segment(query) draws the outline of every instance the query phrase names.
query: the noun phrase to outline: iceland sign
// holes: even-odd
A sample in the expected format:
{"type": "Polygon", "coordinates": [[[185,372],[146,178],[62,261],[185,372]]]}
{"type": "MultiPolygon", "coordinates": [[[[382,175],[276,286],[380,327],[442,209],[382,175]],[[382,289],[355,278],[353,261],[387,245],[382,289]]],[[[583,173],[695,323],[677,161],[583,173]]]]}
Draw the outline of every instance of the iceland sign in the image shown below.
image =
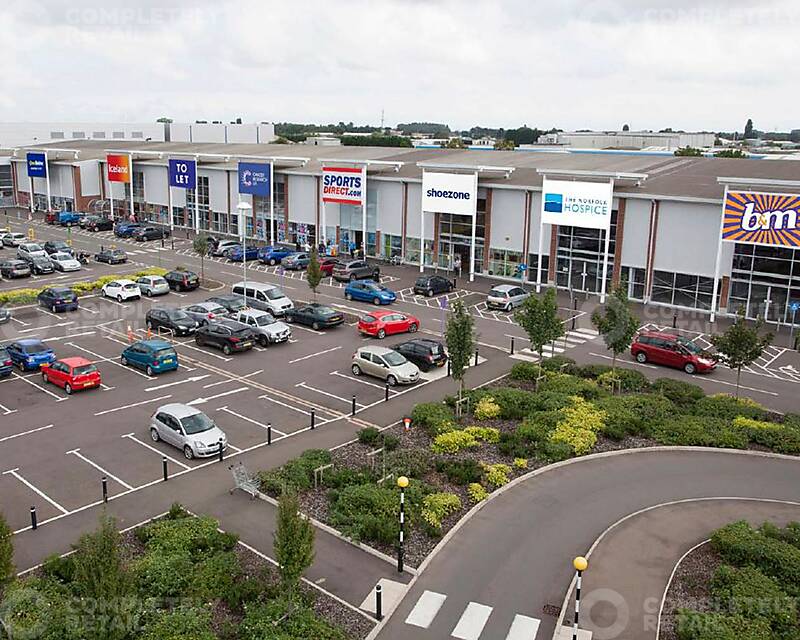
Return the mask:
{"type": "Polygon", "coordinates": [[[800,227],[798,227],[798,217],[800,213],[800,194],[775,194],[752,192],[728,191],[724,206],[722,232],[722,240],[735,242],[764,245],[800,248],[800,227]]]}

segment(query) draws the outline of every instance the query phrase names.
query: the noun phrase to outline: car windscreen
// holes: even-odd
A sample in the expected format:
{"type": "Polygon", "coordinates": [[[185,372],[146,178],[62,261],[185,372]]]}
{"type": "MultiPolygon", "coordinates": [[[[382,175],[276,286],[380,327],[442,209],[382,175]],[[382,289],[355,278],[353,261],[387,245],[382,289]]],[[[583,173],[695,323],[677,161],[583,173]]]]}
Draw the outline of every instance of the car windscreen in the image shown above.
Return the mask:
{"type": "Polygon", "coordinates": [[[494,288],[490,290],[489,295],[495,297],[506,297],[508,294],[508,292],[504,290],[494,288]]]}
{"type": "Polygon", "coordinates": [[[256,318],[256,325],[262,327],[267,326],[276,322],[276,320],[272,316],[268,315],[264,315],[256,318]]]}
{"type": "Polygon", "coordinates": [[[26,353],[33,354],[42,353],[50,350],[44,343],[40,342],[36,342],[29,344],[25,345],[24,349],[26,353]]]}
{"type": "Polygon", "coordinates": [[[184,321],[191,320],[190,316],[184,312],[179,310],[168,310],[167,314],[170,320],[175,321],[184,321]]]}
{"type": "Polygon", "coordinates": [[[26,250],[30,252],[40,251],[44,250],[37,244],[28,244],[30,245],[26,245],[26,250]]]}
{"type": "Polygon", "coordinates": [[[128,283],[123,286],[123,289],[127,290],[131,290],[139,288],[137,287],[139,286],[134,283],[128,283]]]}
{"type": "Polygon", "coordinates": [[[168,358],[173,357],[173,358],[177,357],[175,350],[171,348],[162,348],[154,351],[154,357],[157,359],[168,358]]]}
{"type": "Polygon", "coordinates": [[[251,333],[249,328],[244,327],[233,331],[233,335],[242,338],[246,339],[246,338],[250,337],[250,333],[251,333]]]}
{"type": "Polygon", "coordinates": [[[333,315],[337,313],[333,308],[326,306],[318,306],[314,308],[317,314],[325,316],[333,315]]]}
{"type": "Polygon", "coordinates": [[[429,344],[431,353],[435,355],[439,354],[442,352],[442,348],[440,344],[438,343],[434,343],[430,345],[429,344]]]}
{"type": "Polygon", "coordinates": [[[389,353],[382,356],[385,361],[391,366],[398,366],[403,364],[407,361],[405,357],[399,353],[393,351],[389,353]]]}
{"type": "Polygon", "coordinates": [[[207,431],[215,427],[214,422],[204,414],[200,413],[182,418],[180,421],[187,435],[191,435],[207,431]]]}
{"type": "Polygon", "coordinates": [[[273,300],[284,298],[285,296],[280,289],[275,288],[273,289],[269,289],[264,291],[264,293],[268,299],[273,300]]]}
{"type": "Polygon", "coordinates": [[[70,289],[66,288],[62,288],[58,289],[52,289],[54,295],[60,298],[70,298],[70,299],[74,296],[74,292],[70,289]]]}
{"type": "Polygon", "coordinates": [[[230,299],[226,299],[227,306],[231,309],[236,310],[240,310],[246,308],[247,304],[243,300],[239,298],[234,298],[230,299]]]}
{"type": "Polygon", "coordinates": [[[74,368],[73,373],[77,376],[82,375],[86,375],[97,372],[97,367],[93,364],[88,364],[80,366],[74,368]]]}
{"type": "Polygon", "coordinates": [[[52,257],[53,260],[59,260],[57,261],[67,260],[71,260],[72,256],[68,254],[59,252],[60,253],[55,253],[52,257]]]}
{"type": "Polygon", "coordinates": [[[366,315],[361,318],[361,321],[368,324],[376,322],[376,318],[375,317],[370,315],[366,315]]]}
{"type": "Polygon", "coordinates": [[[125,254],[126,253],[122,250],[111,250],[113,251],[109,251],[108,253],[113,256],[124,256],[125,254]]]}
{"type": "Polygon", "coordinates": [[[418,286],[424,287],[428,286],[428,279],[424,277],[420,278],[418,278],[415,283],[418,286]]]}
{"type": "Polygon", "coordinates": [[[684,338],[680,337],[677,340],[678,344],[685,348],[690,352],[694,354],[701,354],[703,351],[703,349],[694,343],[684,338]]]}

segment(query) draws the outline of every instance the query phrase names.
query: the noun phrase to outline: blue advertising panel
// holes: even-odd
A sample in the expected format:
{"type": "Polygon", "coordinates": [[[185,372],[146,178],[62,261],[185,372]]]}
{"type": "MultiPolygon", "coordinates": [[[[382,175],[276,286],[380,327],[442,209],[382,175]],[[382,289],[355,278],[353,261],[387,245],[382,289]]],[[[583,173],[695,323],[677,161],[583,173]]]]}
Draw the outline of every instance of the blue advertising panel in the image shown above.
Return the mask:
{"type": "Polygon", "coordinates": [[[270,164],[243,162],[238,163],[238,189],[239,193],[256,195],[261,196],[270,196],[270,164]]]}
{"type": "Polygon", "coordinates": [[[181,160],[169,159],[169,186],[174,187],[188,189],[196,189],[196,160],[181,160]]]}
{"type": "Polygon", "coordinates": [[[47,170],[46,157],[44,153],[27,153],[27,176],[33,178],[47,178],[47,170]]]}

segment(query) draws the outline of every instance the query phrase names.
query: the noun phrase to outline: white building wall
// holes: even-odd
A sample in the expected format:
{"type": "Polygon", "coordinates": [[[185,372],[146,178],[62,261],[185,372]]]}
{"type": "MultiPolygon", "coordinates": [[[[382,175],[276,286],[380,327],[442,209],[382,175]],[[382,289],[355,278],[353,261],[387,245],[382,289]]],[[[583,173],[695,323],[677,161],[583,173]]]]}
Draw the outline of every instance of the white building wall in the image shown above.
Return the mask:
{"type": "Polygon", "coordinates": [[[52,122],[50,123],[0,123],[0,147],[11,147],[87,139],[115,141],[120,140],[145,141],[148,137],[155,141],[164,141],[164,125],[160,123],[118,123],[96,122],[52,122]]]}
{"type": "Polygon", "coordinates": [[[402,206],[403,190],[402,183],[376,180],[371,180],[369,184],[369,189],[377,191],[377,219],[376,228],[381,231],[381,234],[402,235],[402,220],[403,210],[402,206]]]}
{"type": "MultiPolygon", "coordinates": [[[[408,191],[407,224],[407,237],[420,238],[420,219],[422,188],[421,183],[409,183],[408,191]]],[[[424,238],[427,240],[432,240],[434,231],[434,214],[425,212],[424,238]]]]}
{"type": "MultiPolygon", "coordinates": [[[[531,199],[531,207],[529,237],[529,253],[535,256],[538,252],[538,247],[540,223],[541,219],[542,196],[541,192],[533,192],[531,199]]],[[[548,256],[550,247],[551,234],[553,227],[550,225],[544,225],[543,232],[542,255],[548,256]]]]}
{"type": "MultiPolygon", "coordinates": [[[[303,176],[293,175],[289,177],[288,187],[289,219],[293,222],[300,222],[310,224],[316,224],[316,177],[312,176],[303,176]]],[[[325,225],[331,226],[330,218],[325,225]]]]}
{"type": "Polygon", "coordinates": [[[642,268],[646,267],[651,204],[650,200],[627,199],[625,213],[621,260],[622,265],[642,268]]]}
{"type": "Polygon", "coordinates": [[[525,191],[520,190],[494,189],[492,193],[490,241],[490,247],[498,249],[506,249],[521,252],[523,248],[524,226],[525,191]]]}
{"type": "Polygon", "coordinates": [[[227,212],[228,208],[227,191],[226,187],[228,182],[227,177],[227,171],[221,170],[200,169],[197,175],[208,177],[209,185],[209,205],[211,210],[218,213],[227,212]]]}
{"type": "MultiPolygon", "coordinates": [[[[74,185],[71,165],[57,164],[50,162],[49,165],[51,196],[57,197],[74,198],[74,185]]],[[[46,194],[46,185],[44,188],[46,194]]]]}
{"type": "Polygon", "coordinates": [[[80,170],[80,185],[82,196],[100,196],[100,163],[95,160],[90,160],[76,163],[80,170]]]}
{"type": "Polygon", "coordinates": [[[702,275],[713,277],[715,268],[716,252],[719,236],[721,209],[719,205],[662,201],[660,205],[655,254],[654,270],[702,275]]]}
{"type": "Polygon", "coordinates": [[[167,180],[168,178],[167,168],[159,166],[140,165],[139,168],[143,173],[144,179],[144,189],[146,202],[152,204],[156,204],[164,206],[168,206],[167,180]]]}

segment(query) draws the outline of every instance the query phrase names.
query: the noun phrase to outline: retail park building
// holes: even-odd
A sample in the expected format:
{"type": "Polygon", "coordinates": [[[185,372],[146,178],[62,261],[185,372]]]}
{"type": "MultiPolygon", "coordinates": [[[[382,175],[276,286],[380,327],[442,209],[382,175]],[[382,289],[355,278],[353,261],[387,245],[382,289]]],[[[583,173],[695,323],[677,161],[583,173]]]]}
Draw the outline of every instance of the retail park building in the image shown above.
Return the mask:
{"type": "Polygon", "coordinates": [[[459,257],[464,274],[546,283],[577,292],[600,294],[618,282],[626,282],[631,299],[712,312],[712,299],[723,313],[745,305],[748,316],[765,315],[771,322],[791,320],[792,302],[800,300],[800,161],[674,157],[633,153],[556,153],[285,145],[164,142],[66,141],[0,152],[10,156],[15,204],[35,209],[51,208],[109,212],[113,200],[113,217],[129,217],[132,205],[137,217],[180,229],[207,230],[216,234],[237,234],[243,225],[251,241],[316,244],[323,240],[340,251],[363,246],[368,256],[402,256],[407,263],[449,269],[459,257]],[[253,184],[241,168],[270,164],[267,195],[240,194],[240,184],[253,184]],[[109,155],[127,156],[132,182],[109,182],[109,155]],[[190,188],[176,188],[169,160],[193,164],[190,188]],[[46,153],[46,177],[29,177],[29,155],[46,153]],[[366,178],[366,189],[345,177],[366,178]],[[253,209],[236,207],[243,200],[253,209]]]}

